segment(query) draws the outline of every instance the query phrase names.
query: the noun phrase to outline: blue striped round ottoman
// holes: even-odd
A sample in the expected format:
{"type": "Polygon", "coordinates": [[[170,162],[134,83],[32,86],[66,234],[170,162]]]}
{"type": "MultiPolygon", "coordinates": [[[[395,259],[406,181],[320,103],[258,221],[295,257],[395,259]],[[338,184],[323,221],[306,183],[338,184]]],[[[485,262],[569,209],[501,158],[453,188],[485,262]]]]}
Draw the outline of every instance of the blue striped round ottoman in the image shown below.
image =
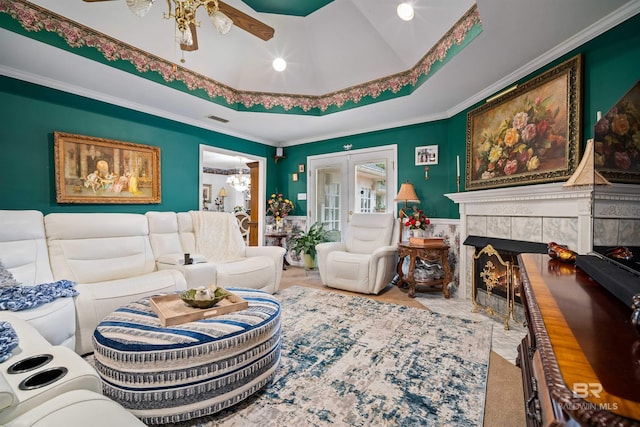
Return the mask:
{"type": "Polygon", "coordinates": [[[96,369],[103,380],[103,393],[118,402],[147,424],[159,424],[176,423],[216,413],[245,399],[263,387],[272,379],[280,359],[280,305],[273,295],[257,290],[228,288],[249,302],[248,309],[198,321],[164,327],[151,307],[148,298],[125,305],[103,319],[94,332],[93,340],[96,369]]]}

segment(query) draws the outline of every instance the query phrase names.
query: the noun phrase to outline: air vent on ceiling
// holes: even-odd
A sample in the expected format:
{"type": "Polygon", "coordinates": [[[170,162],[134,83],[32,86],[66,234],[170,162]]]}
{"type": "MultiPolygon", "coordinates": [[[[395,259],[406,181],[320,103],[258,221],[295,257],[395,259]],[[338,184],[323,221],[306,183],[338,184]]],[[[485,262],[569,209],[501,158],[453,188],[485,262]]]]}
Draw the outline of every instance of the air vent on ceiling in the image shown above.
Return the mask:
{"type": "Polygon", "coordinates": [[[224,123],[228,123],[229,121],[230,120],[226,119],[213,115],[209,115],[208,118],[214,120],[224,123]]]}

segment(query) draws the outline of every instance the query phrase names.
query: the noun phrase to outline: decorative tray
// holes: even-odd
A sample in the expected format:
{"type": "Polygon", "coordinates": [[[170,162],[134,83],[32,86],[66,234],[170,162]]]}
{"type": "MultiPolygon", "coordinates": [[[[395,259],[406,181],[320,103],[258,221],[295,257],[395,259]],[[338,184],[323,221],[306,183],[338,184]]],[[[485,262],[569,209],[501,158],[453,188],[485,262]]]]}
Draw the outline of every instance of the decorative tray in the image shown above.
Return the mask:
{"type": "Polygon", "coordinates": [[[150,304],[163,326],[171,326],[189,322],[213,317],[241,310],[248,308],[248,302],[241,297],[232,293],[226,298],[222,300],[212,307],[204,309],[191,307],[181,299],[180,293],[152,297],[150,299],[150,304]]]}

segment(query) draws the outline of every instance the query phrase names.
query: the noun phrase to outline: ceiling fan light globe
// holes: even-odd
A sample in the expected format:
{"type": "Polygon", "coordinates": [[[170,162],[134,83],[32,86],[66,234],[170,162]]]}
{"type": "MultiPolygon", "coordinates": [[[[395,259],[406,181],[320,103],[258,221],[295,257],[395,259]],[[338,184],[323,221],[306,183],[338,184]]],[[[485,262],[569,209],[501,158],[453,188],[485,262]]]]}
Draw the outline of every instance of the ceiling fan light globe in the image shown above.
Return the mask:
{"type": "Polygon", "coordinates": [[[155,0],[127,0],[126,3],[130,10],[139,17],[143,17],[151,8],[155,0]]]}
{"type": "Polygon", "coordinates": [[[397,9],[397,13],[399,17],[403,20],[408,21],[412,20],[414,17],[414,10],[411,4],[406,2],[403,2],[398,5],[397,9]]]}
{"type": "Polygon", "coordinates": [[[219,11],[214,11],[210,16],[211,21],[213,25],[220,34],[227,34],[230,30],[233,25],[233,21],[227,16],[223,13],[219,11]]]}
{"type": "Polygon", "coordinates": [[[191,31],[189,27],[188,26],[183,30],[181,30],[178,26],[176,29],[176,39],[178,43],[183,45],[190,46],[193,44],[193,39],[191,31]]]}

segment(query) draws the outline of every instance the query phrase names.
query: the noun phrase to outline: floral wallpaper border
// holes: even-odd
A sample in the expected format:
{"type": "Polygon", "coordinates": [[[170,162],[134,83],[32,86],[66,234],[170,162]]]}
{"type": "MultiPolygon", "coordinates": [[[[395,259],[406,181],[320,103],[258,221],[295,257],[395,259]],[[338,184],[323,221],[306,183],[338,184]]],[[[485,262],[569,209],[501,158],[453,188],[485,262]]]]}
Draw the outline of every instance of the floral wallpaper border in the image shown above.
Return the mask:
{"type": "Polygon", "coordinates": [[[416,65],[406,71],[334,92],[319,96],[240,91],[132,46],[24,0],[0,0],[0,13],[6,13],[19,23],[26,32],[36,32],[45,31],[57,34],[72,48],[90,47],[97,49],[109,63],[119,60],[126,61],[133,65],[138,73],[156,72],[167,84],[177,81],[183,82],[190,93],[199,90],[204,91],[210,100],[240,110],[244,110],[314,114],[320,115],[384,100],[392,93],[394,97],[404,95],[401,91],[406,88],[411,91],[422,83],[431,71],[435,72],[434,65],[445,62],[449,53],[454,54],[453,49],[462,47],[471,40],[465,40],[468,36],[473,40],[482,30],[481,21],[476,5],[472,6],[460,19],[416,65]],[[384,93],[387,97],[381,97],[384,93]]]}

